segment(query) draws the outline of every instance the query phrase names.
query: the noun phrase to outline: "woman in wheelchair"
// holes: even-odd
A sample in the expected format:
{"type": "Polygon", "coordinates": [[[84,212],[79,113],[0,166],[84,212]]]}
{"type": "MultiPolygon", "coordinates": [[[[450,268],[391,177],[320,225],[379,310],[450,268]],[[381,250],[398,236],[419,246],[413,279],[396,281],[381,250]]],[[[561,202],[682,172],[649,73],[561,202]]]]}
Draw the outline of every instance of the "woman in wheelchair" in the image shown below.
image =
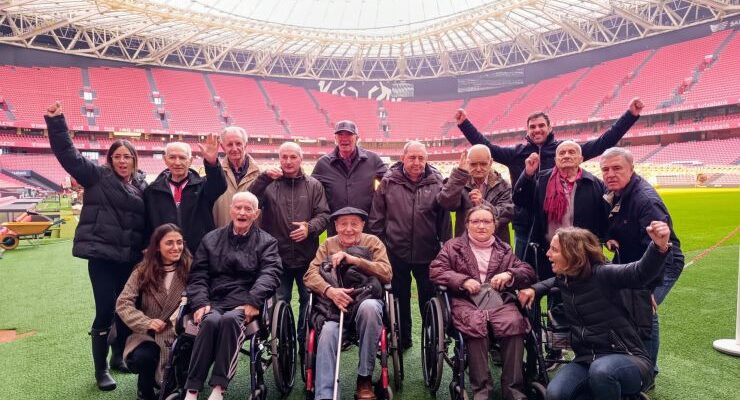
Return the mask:
{"type": "Polygon", "coordinates": [[[124,358],[130,370],[139,374],[137,400],[153,400],[155,381],[161,382],[162,371],[168,356],[169,346],[175,336],[172,318],[176,314],[191,265],[191,256],[184,244],[181,229],[173,224],[164,224],[154,230],[143,258],[131,275],[117,300],[116,311],[123,322],[131,329],[132,333],[127,339],[124,351],[124,358]]]}
{"type": "Polygon", "coordinates": [[[534,284],[532,288],[520,290],[519,298],[523,305],[530,307],[536,299],[557,287],[562,295],[566,318],[570,324],[571,346],[575,354],[574,360],[560,369],[547,388],[546,399],[561,400],[590,398],[601,400],[618,400],[624,396],[636,395],[653,381],[652,364],[634,325],[618,294],[621,288],[640,288],[659,275],[672,245],[669,241],[670,229],[665,222],[654,221],[646,229],[653,242],[639,261],[624,265],[607,264],[597,237],[587,230],[576,228],[558,228],[547,253],[556,277],[534,284]]]}
{"type": "MultiPolygon", "coordinates": [[[[390,284],[392,273],[384,244],[376,236],[362,233],[368,216],[363,210],[345,206],[330,216],[338,235],[328,238],[320,246],[304,277],[304,282],[307,288],[316,295],[330,299],[342,312],[346,312],[353,300],[352,289],[331,286],[321,275],[319,269],[322,263],[329,257],[334,268],[343,263],[354,266],[364,275],[377,277],[381,284],[390,284]],[[370,260],[351,255],[346,252],[352,246],[361,246],[370,250],[370,260]]],[[[359,342],[359,358],[357,376],[356,399],[375,399],[371,381],[382,327],[383,305],[380,300],[369,298],[358,305],[354,320],[359,342]]],[[[316,354],[315,399],[333,399],[337,351],[339,345],[339,326],[337,322],[328,320],[320,327],[314,327],[320,330],[316,354]]]]}
{"type": "Polygon", "coordinates": [[[526,399],[523,372],[524,335],[530,326],[515,304],[514,289],[531,285],[535,276],[532,268],[515,257],[509,245],[502,242],[495,236],[495,216],[492,208],[484,205],[471,208],[466,214],[465,221],[467,233],[446,243],[430,267],[430,277],[433,283],[446,286],[451,294],[451,310],[453,326],[466,338],[470,379],[475,399],[488,399],[493,387],[488,366],[489,343],[489,329],[500,345],[503,368],[501,375],[501,384],[504,399],[526,399]]]}
{"type": "Polygon", "coordinates": [[[240,349],[259,313],[266,300],[274,294],[280,282],[279,277],[282,271],[276,240],[254,224],[259,215],[258,200],[251,192],[240,192],[233,196],[230,208],[231,224],[208,233],[203,239],[195,255],[187,287],[188,304],[194,312],[193,321],[200,326],[194,343],[186,385],[186,400],[195,400],[202,389],[209,370],[213,364],[209,385],[213,388],[208,400],[221,400],[224,392],[235,373],[240,349]]]}

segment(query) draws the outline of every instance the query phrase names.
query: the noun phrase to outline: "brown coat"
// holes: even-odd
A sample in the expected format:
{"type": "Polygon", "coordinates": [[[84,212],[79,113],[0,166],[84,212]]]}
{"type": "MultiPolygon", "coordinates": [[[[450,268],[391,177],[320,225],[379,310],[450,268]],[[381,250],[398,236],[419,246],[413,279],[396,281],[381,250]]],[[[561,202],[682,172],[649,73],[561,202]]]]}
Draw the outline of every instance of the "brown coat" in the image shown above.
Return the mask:
{"type": "MultiPolygon", "coordinates": [[[[446,242],[436,259],[430,264],[430,279],[434,284],[447,286],[451,295],[452,321],[456,329],[470,337],[487,337],[487,327],[490,322],[495,336],[503,337],[524,334],[529,328],[528,323],[516,307],[512,296],[504,296],[505,304],[492,312],[478,309],[462,286],[467,279],[474,279],[480,282],[477,260],[470,246],[468,236],[464,235],[446,242]]],[[[510,289],[527,288],[534,282],[535,276],[533,269],[526,263],[515,257],[510,246],[496,239],[493,244],[486,278],[487,282],[496,274],[508,271],[513,274],[514,279],[510,289]]]]}
{"type": "Polygon", "coordinates": [[[157,381],[161,381],[161,374],[166,363],[171,345],[175,338],[174,318],[181,300],[182,293],[185,289],[185,284],[173,278],[169,291],[162,289],[154,295],[144,294],[140,302],[141,309],[136,308],[136,304],[141,292],[141,268],[139,267],[133,271],[116,303],[116,312],[124,323],[132,330],[132,334],[127,338],[124,353],[124,359],[137,347],[146,341],[154,341],[160,348],[159,368],[157,370],[157,381]],[[169,324],[162,333],[150,334],[149,325],[152,319],[159,319],[169,324]]]}
{"type": "MultiPolygon", "coordinates": [[[[392,274],[391,266],[388,259],[385,246],[379,238],[373,235],[363,233],[358,244],[369,249],[372,255],[372,260],[368,260],[360,259],[360,264],[357,265],[364,274],[377,277],[383,285],[391,282],[392,274]]],[[[328,256],[344,250],[340,243],[338,236],[333,236],[328,238],[320,245],[315,257],[311,262],[303,278],[304,283],[308,290],[322,295],[330,285],[321,276],[319,272],[319,268],[321,264],[328,256]]]]}
{"type": "Polygon", "coordinates": [[[240,182],[236,182],[235,176],[229,164],[228,158],[224,157],[221,163],[225,176],[226,174],[227,190],[218,198],[213,207],[213,217],[216,228],[222,227],[227,225],[231,222],[230,211],[231,200],[234,194],[241,192],[248,191],[255,179],[259,176],[260,170],[255,160],[248,153],[247,155],[249,162],[247,172],[240,182]]]}

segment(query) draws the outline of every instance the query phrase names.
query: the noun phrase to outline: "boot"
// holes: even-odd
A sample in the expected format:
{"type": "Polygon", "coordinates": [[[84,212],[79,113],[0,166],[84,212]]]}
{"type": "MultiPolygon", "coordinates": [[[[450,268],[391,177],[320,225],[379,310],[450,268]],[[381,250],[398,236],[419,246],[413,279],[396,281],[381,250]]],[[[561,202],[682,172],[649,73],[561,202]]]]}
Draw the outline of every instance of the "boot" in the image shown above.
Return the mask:
{"type": "Polygon", "coordinates": [[[114,328],[110,333],[108,338],[110,343],[111,354],[110,363],[110,369],[117,372],[124,373],[128,373],[132,372],[128,368],[123,358],[123,354],[127,337],[131,333],[127,326],[116,316],[114,319],[114,328]]]}
{"type": "Polygon", "coordinates": [[[92,353],[95,370],[95,376],[98,388],[103,391],[110,391],[116,389],[116,382],[111,376],[108,369],[107,357],[108,353],[108,329],[91,329],[90,333],[92,341],[92,353]]]}

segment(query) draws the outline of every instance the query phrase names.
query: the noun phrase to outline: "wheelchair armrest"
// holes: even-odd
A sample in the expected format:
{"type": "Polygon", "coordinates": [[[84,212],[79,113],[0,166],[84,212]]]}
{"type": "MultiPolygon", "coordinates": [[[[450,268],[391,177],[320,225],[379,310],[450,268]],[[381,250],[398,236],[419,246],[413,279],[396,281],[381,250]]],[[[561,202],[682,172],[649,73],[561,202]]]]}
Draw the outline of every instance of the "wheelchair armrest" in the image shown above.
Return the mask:
{"type": "Polygon", "coordinates": [[[441,293],[446,293],[448,290],[447,286],[443,285],[437,285],[436,287],[438,291],[443,292],[441,293]]]}
{"type": "Polygon", "coordinates": [[[388,284],[384,284],[383,287],[384,290],[390,292],[392,290],[392,286],[389,282],[388,284]]]}

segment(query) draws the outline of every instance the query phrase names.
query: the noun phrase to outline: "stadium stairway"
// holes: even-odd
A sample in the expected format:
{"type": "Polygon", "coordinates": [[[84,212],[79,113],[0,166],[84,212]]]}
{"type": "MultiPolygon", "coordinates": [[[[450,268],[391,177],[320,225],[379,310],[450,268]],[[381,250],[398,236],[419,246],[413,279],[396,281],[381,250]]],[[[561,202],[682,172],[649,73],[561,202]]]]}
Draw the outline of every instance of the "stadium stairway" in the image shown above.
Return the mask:
{"type": "Polygon", "coordinates": [[[287,121],[282,117],[278,106],[272,101],[263,84],[261,80],[257,79],[255,81],[259,89],[267,104],[273,112],[276,120],[279,122],[286,134],[290,137],[292,136],[292,132],[289,127],[287,121]]]}
{"type": "MultiPolygon", "coordinates": [[[[153,75],[151,68],[146,68],[146,77],[149,84],[152,97],[154,93],[159,93],[156,82],[153,75]]],[[[169,123],[166,111],[165,113],[160,114],[159,119],[162,126],[162,129],[169,130],[169,123]]],[[[161,104],[155,104],[157,109],[164,106],[164,99],[160,98],[161,104]]]]}
{"type": "MultiPolygon", "coordinates": [[[[318,100],[311,92],[308,88],[303,88],[306,93],[306,94],[318,112],[323,115],[326,125],[327,126],[331,126],[331,122],[329,118],[328,114],[322,107],[318,100]]],[[[333,128],[332,126],[330,129],[333,128]]]]}
{"type": "Polygon", "coordinates": [[[649,53],[643,60],[629,75],[629,76],[619,82],[615,87],[612,93],[606,98],[597,104],[593,111],[590,115],[590,117],[594,117],[600,112],[602,108],[606,105],[612,100],[618,97],[623,87],[636,78],[640,73],[644,66],[648,64],[655,55],[658,49],[652,49],[649,53]]]}

